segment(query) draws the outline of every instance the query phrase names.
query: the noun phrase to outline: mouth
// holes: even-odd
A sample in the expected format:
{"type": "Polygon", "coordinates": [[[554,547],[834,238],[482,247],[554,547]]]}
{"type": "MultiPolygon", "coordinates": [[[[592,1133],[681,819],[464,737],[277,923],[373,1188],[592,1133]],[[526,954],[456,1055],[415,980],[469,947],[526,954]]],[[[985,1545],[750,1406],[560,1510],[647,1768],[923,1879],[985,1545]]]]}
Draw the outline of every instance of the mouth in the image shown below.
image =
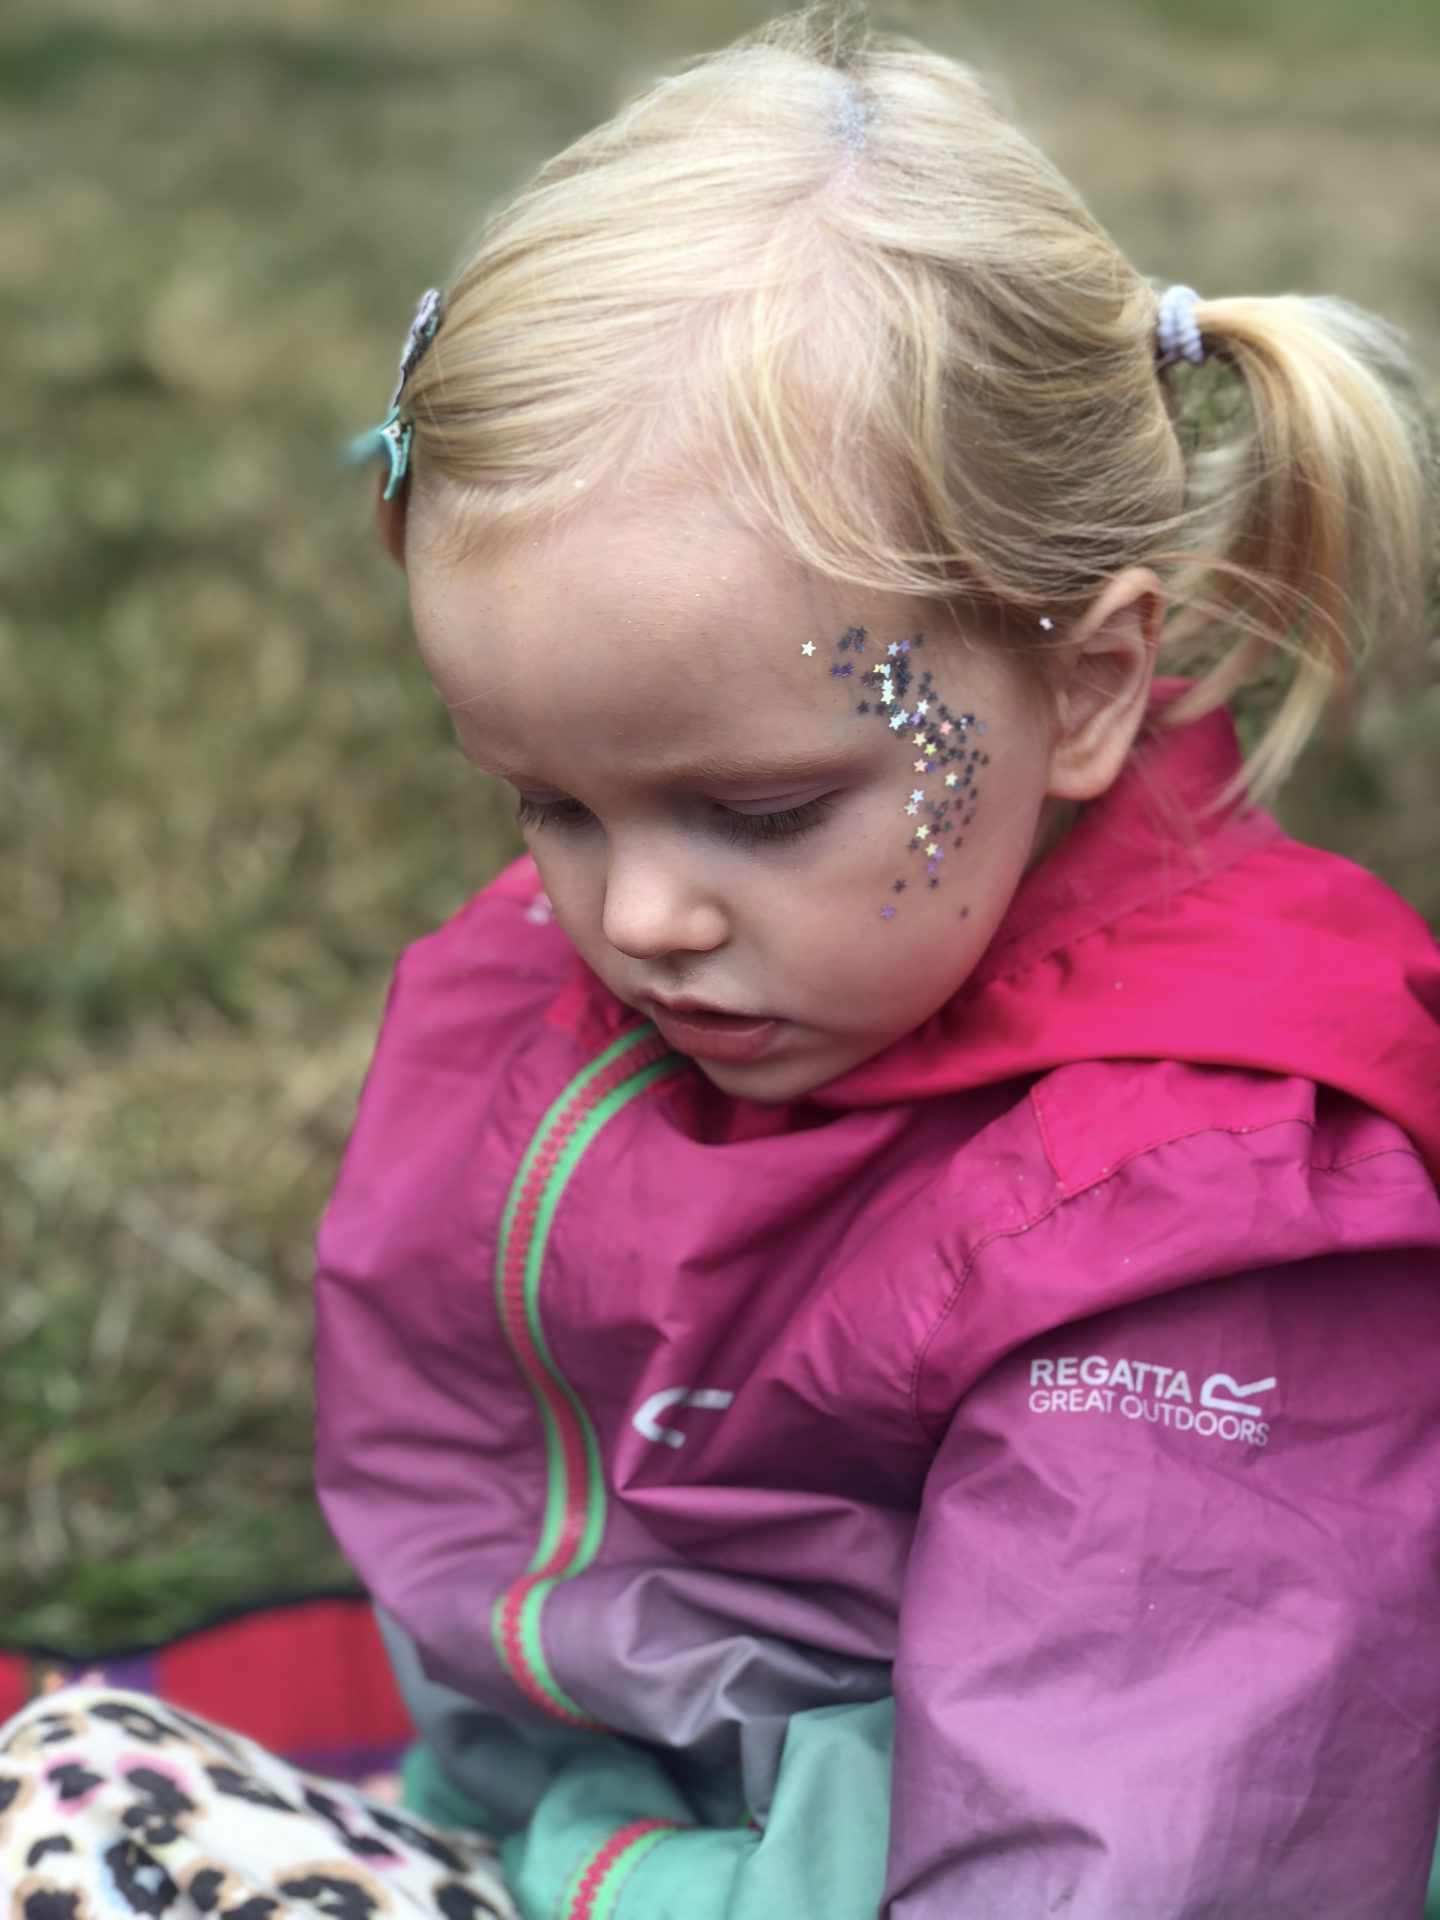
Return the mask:
{"type": "Polygon", "coordinates": [[[701,1059],[738,1062],[759,1059],[774,1044],[782,1025],[778,1019],[758,1014],[735,1012],[694,1000],[662,1001],[650,996],[648,1006],[659,1030],[676,1050],[701,1059]]]}

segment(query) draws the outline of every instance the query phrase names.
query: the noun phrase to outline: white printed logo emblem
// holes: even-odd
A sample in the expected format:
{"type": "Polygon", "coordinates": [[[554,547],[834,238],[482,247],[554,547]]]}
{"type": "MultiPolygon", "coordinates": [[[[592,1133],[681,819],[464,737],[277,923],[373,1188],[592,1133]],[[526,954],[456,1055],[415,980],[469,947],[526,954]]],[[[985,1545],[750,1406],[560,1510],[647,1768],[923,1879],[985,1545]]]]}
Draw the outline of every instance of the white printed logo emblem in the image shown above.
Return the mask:
{"type": "Polygon", "coordinates": [[[1229,1374],[1218,1373],[1208,1377],[1201,1387],[1201,1406],[1219,1411],[1251,1416],[1256,1412],[1255,1397],[1272,1389],[1278,1384],[1274,1376],[1242,1386],[1229,1374]]]}
{"type": "Polygon", "coordinates": [[[683,1386],[660,1391],[650,1396],[634,1414],[632,1423],[646,1440],[662,1442],[677,1449],[684,1445],[687,1436],[677,1428],[661,1425],[658,1416],[673,1407],[687,1407],[718,1411],[726,1409],[734,1399],[733,1391],[713,1389],[692,1389],[683,1386]]]}
{"type": "Polygon", "coordinates": [[[1276,1375],[1243,1384],[1231,1373],[1215,1372],[1202,1381],[1197,1400],[1186,1369],[1098,1354],[1031,1360],[1029,1409],[1036,1414],[1105,1414],[1257,1447],[1268,1444],[1271,1421],[1263,1397],[1278,1387],[1276,1375]]]}

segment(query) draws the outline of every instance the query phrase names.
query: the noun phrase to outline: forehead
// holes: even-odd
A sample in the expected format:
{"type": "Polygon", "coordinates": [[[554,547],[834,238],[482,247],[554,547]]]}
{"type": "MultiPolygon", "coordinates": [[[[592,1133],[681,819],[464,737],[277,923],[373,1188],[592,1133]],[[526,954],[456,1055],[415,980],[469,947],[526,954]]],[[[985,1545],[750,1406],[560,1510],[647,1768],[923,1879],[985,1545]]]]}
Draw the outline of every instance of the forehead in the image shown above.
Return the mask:
{"type": "Polygon", "coordinates": [[[510,767],[621,756],[637,771],[722,754],[751,759],[806,746],[847,743],[853,705],[829,674],[829,636],[885,611],[879,601],[814,575],[742,526],[704,495],[668,495],[634,502],[594,503],[555,530],[456,556],[446,530],[417,526],[406,558],[417,641],[469,753],[502,773],[510,767]]]}

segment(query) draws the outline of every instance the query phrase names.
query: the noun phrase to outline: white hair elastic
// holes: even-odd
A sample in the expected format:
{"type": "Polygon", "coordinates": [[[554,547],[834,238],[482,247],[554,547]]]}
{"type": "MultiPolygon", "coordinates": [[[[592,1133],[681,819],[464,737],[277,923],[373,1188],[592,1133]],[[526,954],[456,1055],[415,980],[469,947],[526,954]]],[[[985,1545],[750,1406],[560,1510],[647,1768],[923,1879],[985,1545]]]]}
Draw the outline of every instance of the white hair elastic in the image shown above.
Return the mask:
{"type": "Polygon", "coordinates": [[[842,79],[840,83],[841,90],[835,102],[831,117],[831,131],[846,152],[847,162],[865,145],[871,114],[865,102],[852,82],[842,79]]]}
{"type": "Polygon", "coordinates": [[[1162,370],[1184,359],[1198,366],[1206,360],[1206,352],[1194,310],[1201,297],[1193,288],[1182,285],[1170,286],[1161,299],[1156,322],[1156,343],[1157,369],[1162,370]]]}

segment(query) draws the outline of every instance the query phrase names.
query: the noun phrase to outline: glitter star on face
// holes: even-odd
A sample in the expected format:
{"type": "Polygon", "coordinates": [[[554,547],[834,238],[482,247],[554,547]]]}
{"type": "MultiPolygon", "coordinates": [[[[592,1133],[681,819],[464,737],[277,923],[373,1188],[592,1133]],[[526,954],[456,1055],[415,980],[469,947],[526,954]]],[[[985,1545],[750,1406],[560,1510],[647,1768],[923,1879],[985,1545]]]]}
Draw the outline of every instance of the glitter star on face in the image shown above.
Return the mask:
{"type": "MultiPolygon", "coordinates": [[[[973,819],[977,785],[967,761],[983,758],[969,751],[970,731],[984,732],[971,714],[952,715],[938,696],[932,672],[913,670],[907,657],[924,642],[922,634],[887,644],[884,658],[861,671],[867,675],[865,687],[876,701],[861,700],[855,710],[862,715],[872,710],[883,715],[891,732],[912,729],[910,737],[920,756],[912,762],[916,776],[940,773],[948,793],[927,800],[925,788],[915,787],[901,808],[910,823],[909,851],[920,853],[925,865],[927,890],[937,887],[943,849],[939,837],[942,832],[958,848],[965,843],[958,829],[973,819]],[[962,794],[967,811],[962,818],[953,811],[962,794]],[[930,817],[923,825],[918,817],[922,812],[930,817]]],[[[853,671],[846,655],[861,652],[863,629],[851,628],[835,642],[836,659],[830,665],[831,676],[841,678],[853,671]]],[[[895,908],[881,909],[883,919],[893,918],[895,908]]],[[[897,894],[907,883],[892,883],[897,894]]]]}
{"type": "Polygon", "coordinates": [[[803,644],[801,649],[802,655],[808,657],[813,655],[816,650],[814,643],[808,641],[803,644]]]}
{"type": "Polygon", "coordinates": [[[896,909],[892,906],[888,905],[880,910],[880,917],[887,920],[893,919],[896,909]]]}

